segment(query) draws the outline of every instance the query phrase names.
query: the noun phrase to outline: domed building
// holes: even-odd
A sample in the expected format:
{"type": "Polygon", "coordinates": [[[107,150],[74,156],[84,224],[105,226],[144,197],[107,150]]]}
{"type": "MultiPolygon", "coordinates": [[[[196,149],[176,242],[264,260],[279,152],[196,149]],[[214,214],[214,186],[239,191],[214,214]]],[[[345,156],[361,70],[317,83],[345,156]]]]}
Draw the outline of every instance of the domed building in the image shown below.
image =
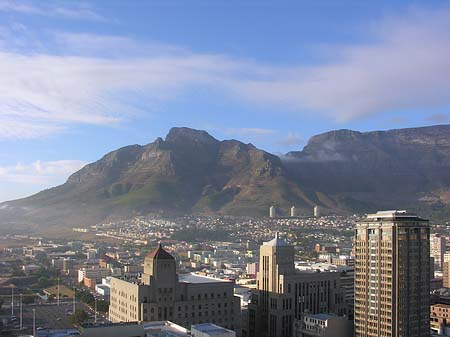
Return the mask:
{"type": "Polygon", "coordinates": [[[214,323],[235,331],[240,336],[241,325],[240,320],[240,299],[234,295],[234,282],[192,274],[177,274],[175,258],[159,244],[157,248],[148,254],[144,260],[144,272],[141,278],[131,281],[124,278],[111,278],[111,283],[109,317],[112,322],[139,322],[168,320],[187,328],[194,324],[207,323],[214,323]]]}

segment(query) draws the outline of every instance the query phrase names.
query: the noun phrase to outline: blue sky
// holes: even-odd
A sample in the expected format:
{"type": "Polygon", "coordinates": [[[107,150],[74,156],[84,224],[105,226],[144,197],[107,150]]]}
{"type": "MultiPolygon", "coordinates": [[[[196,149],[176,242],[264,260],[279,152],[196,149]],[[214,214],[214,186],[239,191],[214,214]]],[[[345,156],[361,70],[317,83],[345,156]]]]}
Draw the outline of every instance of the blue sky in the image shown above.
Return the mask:
{"type": "Polygon", "coordinates": [[[22,197],[63,182],[72,172],[121,146],[149,143],[159,136],[164,137],[172,126],[186,126],[206,130],[219,139],[235,138],[275,153],[301,149],[312,135],[331,130],[346,128],[364,131],[449,123],[450,117],[450,7],[446,1],[421,2],[403,1],[169,1],[16,1],[0,0],[0,201],[22,197]]]}

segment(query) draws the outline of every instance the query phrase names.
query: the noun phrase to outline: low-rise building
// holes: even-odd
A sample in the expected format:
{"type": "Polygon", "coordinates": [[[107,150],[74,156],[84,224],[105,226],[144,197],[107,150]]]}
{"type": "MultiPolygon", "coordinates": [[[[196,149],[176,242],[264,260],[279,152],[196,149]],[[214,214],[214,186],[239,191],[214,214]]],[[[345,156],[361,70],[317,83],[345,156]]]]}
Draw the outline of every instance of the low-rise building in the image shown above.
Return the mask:
{"type": "Polygon", "coordinates": [[[296,323],[294,335],[296,337],[348,337],[353,336],[353,323],[347,318],[329,314],[321,313],[323,314],[305,315],[302,321],[296,323]]]}
{"type": "Polygon", "coordinates": [[[93,268],[83,268],[79,269],[78,274],[78,283],[83,282],[84,278],[88,278],[95,279],[97,283],[100,283],[102,279],[103,278],[111,275],[111,271],[110,269],[100,268],[96,266],[91,267],[93,268]]]}
{"type": "Polygon", "coordinates": [[[430,327],[432,332],[436,333],[441,336],[450,336],[450,305],[446,304],[435,304],[430,306],[430,327]]]}

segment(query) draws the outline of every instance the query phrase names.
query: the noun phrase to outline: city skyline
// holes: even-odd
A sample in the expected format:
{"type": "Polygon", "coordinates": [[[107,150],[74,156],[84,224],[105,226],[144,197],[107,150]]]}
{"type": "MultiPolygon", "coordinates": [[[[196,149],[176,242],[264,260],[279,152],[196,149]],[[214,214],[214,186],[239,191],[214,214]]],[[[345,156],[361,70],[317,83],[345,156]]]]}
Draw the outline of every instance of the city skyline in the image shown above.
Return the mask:
{"type": "Polygon", "coordinates": [[[126,7],[121,2],[24,2],[0,1],[0,51],[2,78],[0,85],[0,201],[22,197],[59,184],[80,167],[119,147],[135,143],[146,144],[163,135],[173,126],[185,126],[204,129],[219,139],[236,138],[275,153],[284,153],[290,150],[301,150],[310,136],[330,130],[346,128],[365,131],[448,123],[448,82],[445,75],[450,66],[447,59],[449,40],[449,7],[444,1],[428,4],[408,1],[367,3],[363,4],[352,1],[335,4],[325,1],[313,4],[288,2],[279,5],[269,2],[243,4],[218,2],[213,5],[201,1],[187,7],[180,2],[126,7]]]}

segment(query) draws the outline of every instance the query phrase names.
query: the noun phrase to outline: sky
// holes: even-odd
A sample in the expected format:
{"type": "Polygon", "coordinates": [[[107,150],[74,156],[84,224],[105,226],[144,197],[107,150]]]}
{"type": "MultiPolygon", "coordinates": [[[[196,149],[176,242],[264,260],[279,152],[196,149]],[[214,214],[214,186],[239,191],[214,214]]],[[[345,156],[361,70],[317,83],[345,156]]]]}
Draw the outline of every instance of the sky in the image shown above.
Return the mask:
{"type": "Polygon", "coordinates": [[[237,139],[274,153],[282,153],[303,148],[311,136],[336,129],[367,131],[450,123],[450,4],[446,1],[321,1],[210,0],[196,1],[124,1],[112,0],[90,1],[20,1],[0,0],[0,201],[17,199],[63,183],[70,174],[117,148],[132,144],[146,144],[166,135],[172,126],[184,126],[205,130],[218,139],[237,139]]]}

